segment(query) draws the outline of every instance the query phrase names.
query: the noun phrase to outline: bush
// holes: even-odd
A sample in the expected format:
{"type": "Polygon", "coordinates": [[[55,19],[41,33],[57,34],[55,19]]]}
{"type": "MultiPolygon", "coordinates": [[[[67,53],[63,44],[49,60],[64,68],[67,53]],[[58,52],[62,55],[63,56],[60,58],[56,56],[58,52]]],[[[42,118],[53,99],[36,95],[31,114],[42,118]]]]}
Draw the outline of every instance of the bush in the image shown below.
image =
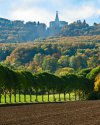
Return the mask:
{"type": "Polygon", "coordinates": [[[99,100],[100,98],[100,92],[92,91],[94,92],[92,92],[89,94],[87,99],[90,100],[99,100]]]}

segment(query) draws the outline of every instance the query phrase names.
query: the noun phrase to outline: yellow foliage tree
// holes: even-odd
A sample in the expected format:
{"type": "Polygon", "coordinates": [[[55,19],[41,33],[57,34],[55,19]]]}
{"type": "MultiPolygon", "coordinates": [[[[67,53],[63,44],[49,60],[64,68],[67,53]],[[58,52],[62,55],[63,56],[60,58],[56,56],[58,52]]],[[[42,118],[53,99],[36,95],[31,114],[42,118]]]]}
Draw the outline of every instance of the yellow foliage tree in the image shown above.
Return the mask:
{"type": "Polygon", "coordinates": [[[100,75],[99,73],[95,79],[95,81],[94,86],[95,84],[94,89],[96,91],[100,91],[100,75]]]}

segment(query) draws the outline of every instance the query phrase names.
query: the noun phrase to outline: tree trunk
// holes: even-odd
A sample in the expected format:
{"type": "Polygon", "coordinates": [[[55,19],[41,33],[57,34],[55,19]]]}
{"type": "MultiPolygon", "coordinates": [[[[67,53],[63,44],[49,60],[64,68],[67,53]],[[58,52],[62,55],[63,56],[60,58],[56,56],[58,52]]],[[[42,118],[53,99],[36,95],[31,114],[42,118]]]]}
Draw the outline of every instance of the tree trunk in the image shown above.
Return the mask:
{"type": "Polygon", "coordinates": [[[85,92],[83,90],[83,101],[85,98],[85,92]]]}
{"type": "Polygon", "coordinates": [[[0,89],[0,103],[1,103],[1,99],[2,95],[1,94],[2,94],[0,89]]]}
{"type": "Polygon", "coordinates": [[[80,90],[79,92],[79,101],[80,99],[80,90]]]}
{"type": "Polygon", "coordinates": [[[48,103],[49,101],[49,90],[48,92],[48,103]]]}
{"type": "Polygon", "coordinates": [[[14,95],[14,101],[16,104],[16,90],[15,88],[14,95]]]}
{"type": "Polygon", "coordinates": [[[60,95],[60,91],[59,94],[59,101],[61,101],[60,95]]]}
{"type": "Polygon", "coordinates": [[[32,102],[32,93],[30,89],[30,102],[32,102]]]}
{"type": "Polygon", "coordinates": [[[75,92],[75,102],[77,100],[76,97],[76,89],[75,92]]]}
{"type": "Polygon", "coordinates": [[[2,97],[0,92],[0,104],[1,102],[1,97],[2,97]]]}
{"type": "Polygon", "coordinates": [[[70,95],[70,91],[69,94],[69,102],[71,100],[70,95]]]}
{"type": "Polygon", "coordinates": [[[42,91],[42,102],[44,102],[44,96],[42,91]]]}
{"type": "Polygon", "coordinates": [[[64,92],[64,101],[66,101],[66,92],[64,92]]]}
{"type": "Polygon", "coordinates": [[[19,102],[21,102],[20,93],[20,88],[19,91],[19,102]]]}
{"type": "Polygon", "coordinates": [[[55,92],[53,90],[53,99],[55,103],[55,92]]]}
{"type": "Polygon", "coordinates": [[[36,100],[34,101],[38,102],[38,95],[36,90],[36,100]]]}
{"type": "Polygon", "coordinates": [[[4,90],[4,93],[5,103],[7,103],[6,98],[6,90],[4,90]]]}
{"type": "Polygon", "coordinates": [[[10,103],[11,103],[11,99],[12,95],[11,92],[11,88],[10,90],[10,97],[9,95],[10,99],[10,103]]]}
{"type": "Polygon", "coordinates": [[[26,102],[26,92],[24,92],[24,102],[26,102]]]}

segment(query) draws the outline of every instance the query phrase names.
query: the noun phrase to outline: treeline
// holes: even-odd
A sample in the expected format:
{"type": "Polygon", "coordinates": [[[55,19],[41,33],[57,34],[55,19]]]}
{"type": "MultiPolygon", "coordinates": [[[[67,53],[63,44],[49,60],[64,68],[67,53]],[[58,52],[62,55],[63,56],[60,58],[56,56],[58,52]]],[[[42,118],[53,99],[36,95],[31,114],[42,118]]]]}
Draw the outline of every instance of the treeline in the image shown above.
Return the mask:
{"type": "MultiPolygon", "coordinates": [[[[88,99],[100,99],[100,67],[97,67],[93,69],[88,69],[82,70],[77,74],[69,74],[61,76],[60,77],[55,75],[51,74],[45,72],[37,74],[33,74],[27,71],[14,71],[8,68],[1,65],[0,66],[0,102],[1,100],[1,94],[3,94],[4,92],[5,95],[9,93],[10,98],[11,98],[11,94],[13,93],[15,97],[15,103],[16,101],[16,94],[19,94],[19,101],[20,99],[20,94],[24,93],[24,98],[26,101],[26,94],[30,94],[30,97],[32,94],[32,93],[36,95],[36,99],[37,101],[37,96],[39,93],[42,94],[47,92],[48,94],[48,100],[49,98],[49,94],[52,93],[55,97],[55,93],[59,93],[59,97],[60,95],[60,93],[64,93],[64,96],[66,93],[75,92],[75,96],[78,91],[80,96],[83,96],[88,99]]],[[[29,98],[31,99],[31,97],[29,98]]],[[[6,96],[5,97],[6,99],[6,96]]]]}
{"type": "Polygon", "coordinates": [[[100,22],[99,24],[95,23],[94,22],[93,26],[89,26],[89,23],[88,25],[84,19],[83,23],[81,20],[77,20],[79,21],[76,21],[72,23],[67,26],[63,27],[60,33],[62,37],[63,36],[89,36],[96,35],[100,35],[100,22]]]}
{"type": "Polygon", "coordinates": [[[72,23],[61,28],[59,27],[55,27],[52,29],[49,28],[51,27],[47,27],[45,23],[36,22],[32,22],[30,21],[25,23],[24,21],[18,20],[12,21],[7,19],[1,18],[0,19],[0,43],[12,43],[33,41],[37,39],[44,39],[50,37],[68,36],[85,36],[100,35],[100,24],[93,23],[95,24],[93,26],[89,26],[89,24],[87,24],[85,20],[83,22],[79,20],[72,23]]]}
{"type": "Polygon", "coordinates": [[[48,39],[45,41],[38,41],[33,43],[17,44],[1,44],[0,49],[0,61],[5,65],[12,68],[13,69],[23,69],[23,68],[33,73],[36,73],[44,71],[55,74],[59,75],[63,74],[67,72],[73,73],[81,69],[88,68],[93,68],[100,65],[100,44],[98,41],[100,38],[97,36],[94,37],[82,37],[76,38],[78,37],[71,38],[73,37],[67,38],[62,38],[48,39]]]}

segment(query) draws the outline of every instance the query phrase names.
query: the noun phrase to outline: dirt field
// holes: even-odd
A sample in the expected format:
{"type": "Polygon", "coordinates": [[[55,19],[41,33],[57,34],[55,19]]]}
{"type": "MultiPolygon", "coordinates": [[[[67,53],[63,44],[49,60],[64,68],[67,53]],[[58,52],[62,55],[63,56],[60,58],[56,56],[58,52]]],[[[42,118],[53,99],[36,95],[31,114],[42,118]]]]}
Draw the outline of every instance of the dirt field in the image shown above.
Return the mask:
{"type": "Polygon", "coordinates": [[[100,125],[100,101],[79,101],[75,102],[59,103],[39,104],[34,104],[28,105],[16,106],[0,107],[0,125],[100,125]]]}

